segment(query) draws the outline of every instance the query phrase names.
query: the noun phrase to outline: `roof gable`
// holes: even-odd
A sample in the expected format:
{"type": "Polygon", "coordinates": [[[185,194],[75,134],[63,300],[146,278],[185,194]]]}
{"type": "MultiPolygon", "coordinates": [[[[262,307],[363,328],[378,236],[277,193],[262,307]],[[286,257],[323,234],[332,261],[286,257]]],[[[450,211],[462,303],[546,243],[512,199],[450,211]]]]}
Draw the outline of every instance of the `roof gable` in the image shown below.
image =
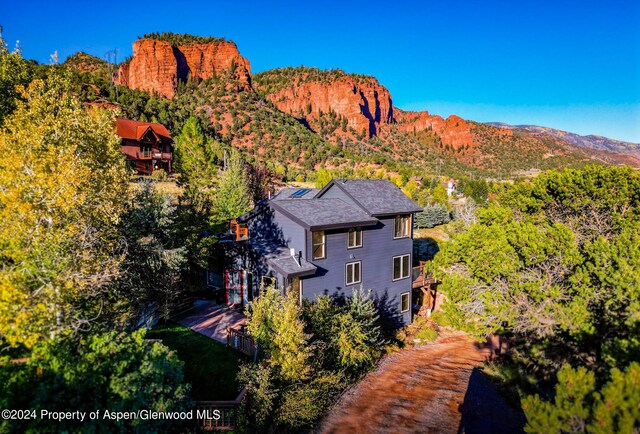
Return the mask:
{"type": "Polygon", "coordinates": [[[360,208],[372,216],[377,216],[390,215],[404,213],[413,213],[422,211],[421,207],[407,196],[396,186],[387,180],[333,180],[314,197],[321,198],[332,188],[338,188],[348,196],[360,208]]]}
{"type": "Polygon", "coordinates": [[[169,132],[164,125],[156,123],[142,122],[128,119],[118,118],[116,120],[116,131],[118,136],[125,139],[140,141],[145,134],[146,134],[150,129],[160,142],[171,142],[172,140],[169,132]]]}
{"type": "Polygon", "coordinates": [[[292,199],[288,200],[270,201],[272,208],[309,230],[315,230],[374,225],[379,221],[363,211],[339,199],[329,198],[319,199],[315,198],[311,200],[302,200],[292,199]]]}

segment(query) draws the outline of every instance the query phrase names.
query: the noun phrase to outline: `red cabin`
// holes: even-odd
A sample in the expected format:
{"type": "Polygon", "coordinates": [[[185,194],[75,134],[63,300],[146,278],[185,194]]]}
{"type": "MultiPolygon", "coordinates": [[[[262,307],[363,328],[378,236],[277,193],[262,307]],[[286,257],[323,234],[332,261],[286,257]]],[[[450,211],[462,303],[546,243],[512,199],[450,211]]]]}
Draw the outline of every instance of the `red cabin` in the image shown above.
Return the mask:
{"type": "Polygon", "coordinates": [[[172,171],[172,149],[173,141],[168,131],[164,125],[156,123],[144,122],[118,118],[116,122],[117,135],[121,138],[121,150],[126,156],[131,168],[135,169],[139,173],[150,175],[153,171],[162,169],[171,175],[172,171]]]}

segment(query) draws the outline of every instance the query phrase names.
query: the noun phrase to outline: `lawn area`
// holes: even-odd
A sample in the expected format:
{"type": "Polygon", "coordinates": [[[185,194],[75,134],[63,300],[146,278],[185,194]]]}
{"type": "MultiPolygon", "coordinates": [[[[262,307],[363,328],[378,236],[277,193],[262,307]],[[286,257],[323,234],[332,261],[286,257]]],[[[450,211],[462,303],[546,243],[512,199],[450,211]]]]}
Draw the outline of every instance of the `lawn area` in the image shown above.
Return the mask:
{"type": "Polygon", "coordinates": [[[236,378],[240,363],[244,360],[244,355],[224,345],[175,322],[167,322],[153,327],[147,334],[148,339],[161,339],[164,344],[176,352],[185,365],[184,368],[185,380],[192,384],[191,397],[196,400],[232,400],[236,398],[239,392],[239,388],[236,378]]]}

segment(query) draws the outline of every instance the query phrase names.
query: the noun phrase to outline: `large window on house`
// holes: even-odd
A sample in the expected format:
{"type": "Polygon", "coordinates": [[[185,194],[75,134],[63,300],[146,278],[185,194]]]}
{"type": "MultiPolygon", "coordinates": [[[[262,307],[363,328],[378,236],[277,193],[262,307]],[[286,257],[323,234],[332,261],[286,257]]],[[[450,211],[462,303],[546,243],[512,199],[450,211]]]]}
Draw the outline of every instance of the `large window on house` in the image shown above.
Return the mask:
{"type": "Polygon", "coordinates": [[[406,293],[401,294],[401,312],[405,312],[409,311],[410,305],[410,293],[408,292],[406,293]]]}
{"type": "Polygon", "coordinates": [[[349,249],[354,248],[362,247],[362,232],[361,228],[350,228],[348,234],[348,246],[347,246],[349,249]]]}
{"type": "Polygon", "coordinates": [[[312,231],[312,256],[314,260],[318,259],[322,259],[326,258],[326,239],[324,231],[312,231]]]}
{"type": "Polygon", "coordinates": [[[409,237],[411,233],[411,215],[400,215],[395,217],[394,232],[394,238],[402,238],[409,237]]]}
{"type": "Polygon", "coordinates": [[[397,280],[407,278],[409,277],[411,271],[410,266],[410,254],[405,255],[393,257],[393,280],[397,280]]]}
{"type": "Polygon", "coordinates": [[[361,260],[356,262],[348,263],[346,265],[346,286],[357,284],[361,282],[361,260]]]}

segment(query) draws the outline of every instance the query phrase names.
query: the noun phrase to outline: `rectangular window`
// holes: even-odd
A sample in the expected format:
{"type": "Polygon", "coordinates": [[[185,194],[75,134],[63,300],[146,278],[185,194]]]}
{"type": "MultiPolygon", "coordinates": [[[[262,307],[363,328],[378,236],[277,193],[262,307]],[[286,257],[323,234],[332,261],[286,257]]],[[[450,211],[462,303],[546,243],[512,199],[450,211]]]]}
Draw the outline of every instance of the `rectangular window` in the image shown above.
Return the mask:
{"type": "Polygon", "coordinates": [[[408,292],[406,293],[401,294],[401,312],[405,312],[409,311],[410,305],[410,295],[408,292]]]}
{"type": "Polygon", "coordinates": [[[394,238],[402,238],[409,237],[411,233],[411,217],[412,216],[408,215],[395,216],[394,234],[394,238]]]}
{"type": "Polygon", "coordinates": [[[362,247],[362,232],[361,228],[350,228],[348,234],[348,246],[347,246],[349,249],[354,248],[362,247]]]}
{"type": "Polygon", "coordinates": [[[411,270],[409,264],[410,255],[408,254],[406,255],[398,256],[393,258],[393,280],[398,280],[408,278],[411,270]]]}
{"type": "Polygon", "coordinates": [[[361,263],[359,260],[358,262],[346,263],[346,285],[353,285],[361,282],[361,263]]]}
{"type": "Polygon", "coordinates": [[[313,259],[322,259],[326,258],[326,246],[325,231],[312,231],[312,245],[313,259]]]}

